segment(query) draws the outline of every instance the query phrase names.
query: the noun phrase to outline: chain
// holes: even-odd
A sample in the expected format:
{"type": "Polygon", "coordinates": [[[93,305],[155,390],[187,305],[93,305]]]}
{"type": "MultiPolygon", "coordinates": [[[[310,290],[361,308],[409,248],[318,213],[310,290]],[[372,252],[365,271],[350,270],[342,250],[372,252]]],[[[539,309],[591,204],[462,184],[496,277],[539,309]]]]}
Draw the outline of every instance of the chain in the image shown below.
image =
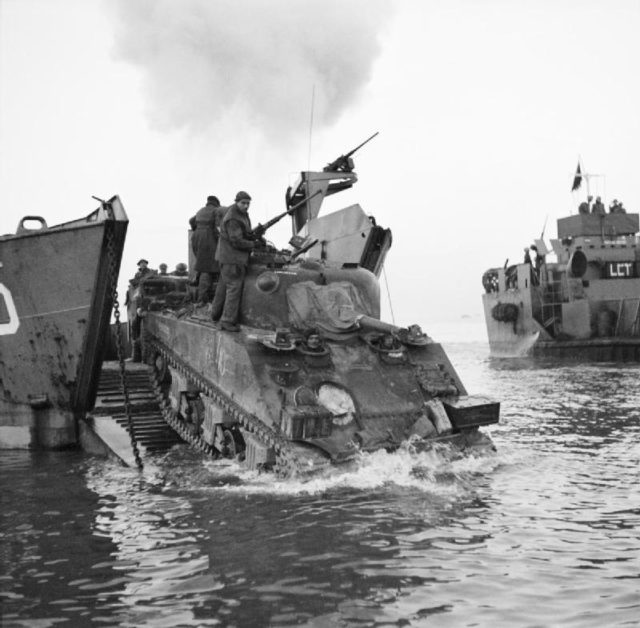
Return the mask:
{"type": "Polygon", "coordinates": [[[124,399],[125,411],[127,419],[128,432],[130,436],[131,444],[137,466],[139,470],[143,470],[143,465],[135,436],[135,431],[131,411],[129,393],[126,378],[124,354],[122,344],[122,334],[118,296],[117,285],[118,272],[116,266],[116,256],[112,225],[107,223],[106,228],[107,249],[109,260],[109,277],[111,284],[111,291],[113,302],[113,308],[116,327],[116,348],[119,365],[121,389],[124,399]]]}

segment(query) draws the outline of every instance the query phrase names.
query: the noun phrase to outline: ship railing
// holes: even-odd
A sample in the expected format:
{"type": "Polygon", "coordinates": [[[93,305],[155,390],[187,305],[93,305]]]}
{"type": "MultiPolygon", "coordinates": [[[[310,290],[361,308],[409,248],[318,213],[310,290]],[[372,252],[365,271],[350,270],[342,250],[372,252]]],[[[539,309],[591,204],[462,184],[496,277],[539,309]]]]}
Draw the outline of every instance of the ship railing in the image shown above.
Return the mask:
{"type": "MultiPolygon", "coordinates": [[[[595,327],[605,331],[599,331],[598,335],[613,337],[640,337],[640,297],[623,297],[625,298],[600,299],[590,305],[595,327]]],[[[542,290],[533,292],[538,296],[540,317],[536,317],[542,326],[554,335],[561,330],[562,316],[562,304],[569,302],[569,299],[553,299],[545,298],[542,290]]]]}

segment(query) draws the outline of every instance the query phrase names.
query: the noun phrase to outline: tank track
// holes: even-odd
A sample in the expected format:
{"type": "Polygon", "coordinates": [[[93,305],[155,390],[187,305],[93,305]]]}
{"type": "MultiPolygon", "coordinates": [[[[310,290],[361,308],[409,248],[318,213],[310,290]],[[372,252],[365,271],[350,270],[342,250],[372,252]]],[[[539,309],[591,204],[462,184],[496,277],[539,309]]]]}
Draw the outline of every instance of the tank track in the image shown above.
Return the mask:
{"type": "MultiPolygon", "coordinates": [[[[246,412],[243,408],[211,382],[192,369],[170,349],[155,339],[147,338],[144,347],[153,354],[160,354],[167,364],[179,372],[204,395],[236,420],[241,428],[249,433],[263,444],[274,449],[276,456],[276,462],[273,470],[279,477],[287,478],[314,475],[330,466],[330,460],[322,453],[314,450],[304,451],[304,460],[299,456],[295,449],[303,451],[303,447],[291,442],[263,423],[253,414],[246,412]]],[[[163,392],[163,387],[155,368],[152,368],[152,382],[164,420],[192,447],[214,457],[220,456],[217,450],[204,440],[202,436],[189,429],[187,425],[178,418],[178,414],[172,407],[167,393],[163,392]]]]}

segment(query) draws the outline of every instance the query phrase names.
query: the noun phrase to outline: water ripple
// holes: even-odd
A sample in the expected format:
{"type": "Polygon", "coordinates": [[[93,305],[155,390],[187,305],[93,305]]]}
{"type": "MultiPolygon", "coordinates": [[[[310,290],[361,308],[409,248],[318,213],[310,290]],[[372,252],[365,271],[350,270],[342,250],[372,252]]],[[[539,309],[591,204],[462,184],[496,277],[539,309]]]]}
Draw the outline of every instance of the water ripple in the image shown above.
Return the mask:
{"type": "Polygon", "coordinates": [[[138,626],[349,626],[353,625],[524,626],[636,626],[640,611],[640,397],[638,365],[583,365],[554,361],[489,361],[484,344],[448,346],[449,353],[470,391],[486,393],[502,399],[502,423],[490,429],[498,453],[464,458],[449,450],[365,454],[348,469],[307,482],[285,481],[245,471],[236,462],[215,463],[181,447],[148,465],[143,474],[72,452],[45,454],[4,451],[0,457],[1,500],[0,521],[0,601],[4,626],[105,625],[138,626]]]}

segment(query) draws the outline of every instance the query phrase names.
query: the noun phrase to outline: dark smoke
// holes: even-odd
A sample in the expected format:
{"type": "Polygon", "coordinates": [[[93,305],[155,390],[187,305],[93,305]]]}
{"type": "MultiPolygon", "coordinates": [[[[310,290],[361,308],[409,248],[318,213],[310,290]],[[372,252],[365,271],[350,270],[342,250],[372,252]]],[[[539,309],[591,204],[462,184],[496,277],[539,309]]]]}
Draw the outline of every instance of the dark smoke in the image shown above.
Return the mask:
{"type": "Polygon", "coordinates": [[[148,112],[152,126],[164,130],[182,129],[197,135],[242,123],[245,131],[258,128],[271,137],[305,132],[309,124],[312,90],[315,86],[314,127],[333,123],[357,97],[370,77],[374,61],[380,50],[379,35],[391,12],[390,0],[120,0],[107,6],[116,7],[116,56],[141,68],[146,90],[148,112]]]}

